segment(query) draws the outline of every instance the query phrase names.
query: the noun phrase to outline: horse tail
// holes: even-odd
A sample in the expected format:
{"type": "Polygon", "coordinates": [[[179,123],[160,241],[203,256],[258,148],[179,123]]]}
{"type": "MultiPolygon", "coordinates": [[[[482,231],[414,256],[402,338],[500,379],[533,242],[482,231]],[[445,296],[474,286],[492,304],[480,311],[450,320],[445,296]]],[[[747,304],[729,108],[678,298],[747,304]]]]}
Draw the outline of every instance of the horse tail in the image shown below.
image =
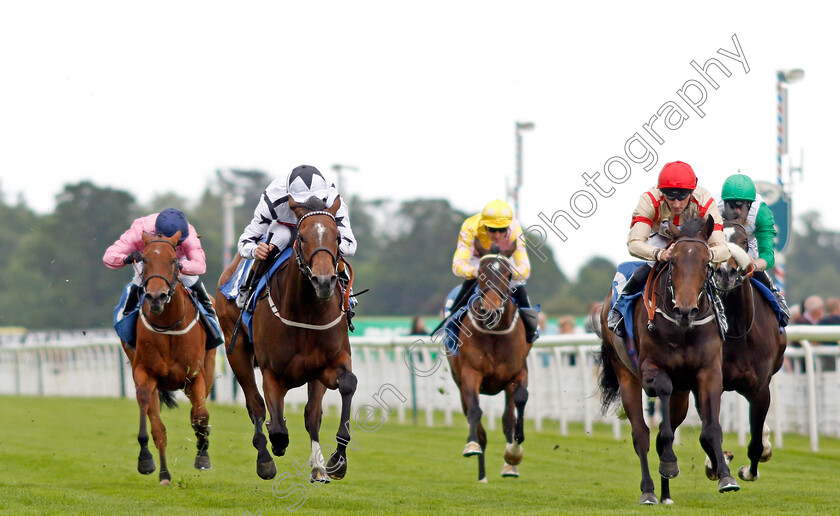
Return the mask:
{"type": "Polygon", "coordinates": [[[601,392],[601,414],[605,415],[609,407],[616,401],[619,396],[619,381],[613,366],[610,354],[607,348],[607,344],[602,342],[601,350],[597,358],[601,365],[599,376],[599,384],[601,392]]]}
{"type": "Polygon", "coordinates": [[[177,408],[178,404],[175,398],[175,392],[158,389],[158,395],[160,402],[168,408],[172,409],[177,408]]]}

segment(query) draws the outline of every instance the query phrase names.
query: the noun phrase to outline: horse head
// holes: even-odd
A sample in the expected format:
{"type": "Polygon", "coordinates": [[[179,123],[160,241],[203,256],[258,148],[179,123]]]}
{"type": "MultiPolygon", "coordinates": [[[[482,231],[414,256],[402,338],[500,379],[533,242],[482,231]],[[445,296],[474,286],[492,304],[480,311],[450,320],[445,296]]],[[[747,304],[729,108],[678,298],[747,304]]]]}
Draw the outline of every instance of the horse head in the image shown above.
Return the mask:
{"type": "Polygon", "coordinates": [[[737,213],[727,207],[723,212],[724,226],[723,231],[732,255],[730,259],[719,267],[715,272],[715,283],[717,288],[722,291],[732,290],[742,284],[750,262],[748,254],[748,236],[744,217],[739,217],[737,213]]]}
{"type": "Polygon", "coordinates": [[[509,296],[510,284],[513,274],[513,268],[509,260],[516,249],[516,241],[503,252],[496,244],[491,244],[490,249],[485,249],[477,237],[474,242],[474,247],[480,259],[478,271],[478,288],[480,294],[477,299],[470,307],[474,317],[483,321],[488,329],[493,329],[502,319],[509,296]]]}
{"type": "Polygon", "coordinates": [[[311,197],[304,203],[298,203],[290,199],[289,206],[298,218],[297,235],[294,245],[297,264],[304,276],[309,279],[319,298],[326,300],[332,296],[336,286],[339,260],[339,246],[341,239],[337,224],[336,215],[342,201],[337,196],[332,206],[328,208],[323,201],[315,197],[311,197]]]}
{"type": "Polygon", "coordinates": [[[143,234],[143,240],[145,247],[142,253],[143,270],[142,275],[142,285],[151,313],[156,315],[161,313],[174,294],[178,283],[180,271],[180,265],[176,254],[177,244],[180,238],[181,232],[177,231],[172,237],[161,236],[153,237],[143,234]]]}
{"type": "Polygon", "coordinates": [[[680,232],[675,238],[673,252],[669,265],[670,271],[671,295],[676,318],[681,328],[686,329],[696,320],[700,313],[698,304],[704,293],[704,287],[712,270],[711,261],[711,253],[707,242],[709,237],[714,229],[714,220],[708,216],[705,220],[698,218],[690,218],[683,221],[680,227],[680,232]]]}

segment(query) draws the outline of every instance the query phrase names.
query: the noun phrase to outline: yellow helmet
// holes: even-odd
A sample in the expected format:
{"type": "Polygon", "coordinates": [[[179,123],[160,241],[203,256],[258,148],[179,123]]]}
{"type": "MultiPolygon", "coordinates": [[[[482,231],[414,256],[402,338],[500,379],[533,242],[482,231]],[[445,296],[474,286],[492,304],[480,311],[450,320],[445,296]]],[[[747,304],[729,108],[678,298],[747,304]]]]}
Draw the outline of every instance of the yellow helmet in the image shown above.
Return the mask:
{"type": "Polygon", "coordinates": [[[513,212],[509,204],[503,200],[496,199],[487,204],[482,211],[481,223],[491,228],[506,228],[510,226],[513,216],[513,212]]]}

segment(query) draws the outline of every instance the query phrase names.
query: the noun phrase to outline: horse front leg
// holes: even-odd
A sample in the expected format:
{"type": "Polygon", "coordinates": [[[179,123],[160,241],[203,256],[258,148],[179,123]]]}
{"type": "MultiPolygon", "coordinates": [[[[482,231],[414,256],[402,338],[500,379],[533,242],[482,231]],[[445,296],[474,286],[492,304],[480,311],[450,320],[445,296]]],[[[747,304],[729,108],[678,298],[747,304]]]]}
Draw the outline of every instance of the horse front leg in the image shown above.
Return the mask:
{"type": "MultiPolygon", "coordinates": [[[[279,380],[273,372],[267,369],[263,369],[263,389],[266,399],[270,416],[270,420],[267,426],[273,454],[278,457],[284,455],[289,443],[289,437],[284,414],[284,398],[288,390],[284,383],[279,380]]],[[[257,440],[258,436],[256,434],[254,439],[257,440]]]]}
{"type": "Polygon", "coordinates": [[[652,367],[643,372],[643,381],[645,388],[649,395],[658,396],[660,400],[662,413],[662,420],[659,426],[659,432],[656,439],[656,448],[660,459],[659,472],[661,476],[670,479],[678,476],[679,470],[677,459],[673,449],[674,433],[672,425],[670,412],[671,406],[671,397],[673,390],[673,385],[669,375],[656,368],[652,367]]]}
{"type": "Polygon", "coordinates": [[[506,404],[505,413],[503,417],[503,426],[505,430],[506,446],[504,455],[505,465],[502,472],[502,476],[518,477],[518,470],[516,466],[522,461],[523,455],[522,442],[524,442],[524,409],[528,399],[527,384],[527,370],[523,369],[514,381],[505,388],[506,404]],[[514,409],[516,414],[514,418],[514,409]]]}
{"type": "Polygon", "coordinates": [[[744,481],[755,481],[759,478],[758,463],[768,461],[772,455],[772,448],[769,438],[769,430],[766,426],[765,422],[771,399],[769,384],[754,394],[752,398],[748,398],[750,409],[750,427],[751,435],[747,450],[750,461],[750,466],[741,466],[738,471],[738,476],[744,481]]]}
{"type": "Polygon", "coordinates": [[[713,461],[719,479],[718,484],[719,492],[735,491],[741,488],[731,476],[729,466],[722,449],[722,430],[719,422],[720,402],[722,391],[722,385],[721,370],[719,364],[710,367],[700,372],[697,377],[697,389],[694,394],[697,400],[697,409],[702,422],[702,427],[700,437],[700,444],[707,456],[714,457],[713,461]]]}
{"type": "Polygon", "coordinates": [[[645,420],[642,404],[642,390],[640,384],[634,375],[619,365],[618,361],[613,361],[613,366],[618,376],[620,386],[619,391],[623,407],[631,426],[634,449],[639,459],[642,478],[640,484],[641,496],[639,504],[657,504],[658,500],[655,494],[653,481],[649,471],[648,456],[650,441],[650,432],[645,420]]]}
{"type": "Polygon", "coordinates": [[[206,470],[211,468],[211,463],[208,451],[209,447],[209,435],[210,431],[209,418],[209,412],[206,406],[206,398],[207,390],[205,382],[205,376],[203,372],[197,375],[185,388],[185,392],[191,403],[191,423],[197,439],[197,453],[194,464],[195,469],[206,470]]]}
{"type": "MultiPolygon", "coordinates": [[[[139,408],[140,419],[139,423],[138,440],[140,447],[140,451],[138,459],[138,470],[141,474],[148,475],[155,471],[156,465],[153,457],[148,447],[149,437],[147,426],[147,419],[151,404],[157,399],[152,397],[156,390],[156,386],[154,380],[147,375],[144,370],[138,368],[134,370],[134,377],[136,388],[136,397],[139,408]]],[[[159,406],[157,412],[159,420],[159,406]]]]}
{"type": "Polygon", "coordinates": [[[304,412],[305,427],[310,437],[311,445],[311,452],[309,463],[311,468],[310,477],[310,482],[315,483],[329,483],[330,480],[324,465],[324,460],[320,445],[319,434],[322,418],[322,401],[326,388],[319,380],[313,380],[308,383],[308,400],[304,412]]]}
{"type": "Polygon", "coordinates": [[[337,480],[343,479],[346,475],[348,465],[346,451],[347,445],[351,442],[352,436],[350,429],[350,419],[351,403],[357,387],[357,377],[348,369],[344,369],[337,377],[338,389],[342,399],[342,404],[339,428],[336,435],[336,439],[337,445],[335,453],[331,456],[327,465],[327,471],[330,477],[337,480]]]}
{"type": "MultiPolygon", "coordinates": [[[[276,474],[276,466],[274,460],[268,451],[267,446],[268,441],[263,432],[263,426],[266,420],[266,406],[264,400],[259,391],[254,374],[254,354],[248,342],[240,342],[234,348],[232,353],[228,355],[228,362],[235,377],[243,392],[248,413],[254,428],[252,443],[258,453],[256,464],[258,476],[265,480],[274,478],[276,474]]],[[[230,339],[229,335],[226,329],[226,339],[230,339]]],[[[240,339],[245,339],[245,336],[240,336],[240,339]]]]}
{"type": "MultiPolygon", "coordinates": [[[[686,391],[673,394],[671,398],[670,408],[671,429],[677,429],[685,419],[688,409],[689,393],[686,391]]],[[[666,504],[672,504],[673,500],[670,494],[669,478],[661,476],[661,503],[666,504]]]]}

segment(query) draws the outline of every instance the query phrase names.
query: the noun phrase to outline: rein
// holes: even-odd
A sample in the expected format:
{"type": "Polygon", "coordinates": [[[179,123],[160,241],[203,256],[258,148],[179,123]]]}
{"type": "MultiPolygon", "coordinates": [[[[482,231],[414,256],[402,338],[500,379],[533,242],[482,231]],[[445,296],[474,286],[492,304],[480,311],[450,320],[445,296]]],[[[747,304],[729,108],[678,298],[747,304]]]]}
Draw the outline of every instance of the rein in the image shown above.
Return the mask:
{"type": "MultiPolygon", "coordinates": [[[[664,310],[657,307],[658,302],[657,295],[659,288],[659,279],[666,270],[668,271],[667,280],[668,281],[667,288],[671,295],[672,300],[675,294],[674,291],[671,272],[673,261],[669,260],[668,265],[660,267],[655,274],[653,270],[648,276],[645,287],[643,298],[644,304],[648,317],[647,327],[649,331],[655,331],[654,319],[657,312],[664,318],[675,325],[680,326],[679,322],[671,315],[664,310]]],[[[715,319],[715,313],[713,308],[711,314],[703,319],[693,321],[689,324],[689,328],[705,325],[715,319]]],[[[673,242],[674,246],[682,242],[696,242],[704,244],[708,250],[708,243],[704,240],[696,238],[684,238],[673,242]]],[[[713,270],[710,265],[707,265],[707,277],[698,299],[708,288],[709,279],[713,270]]]]}
{"type": "Polygon", "coordinates": [[[310,264],[315,254],[322,251],[327,252],[331,257],[337,275],[339,262],[340,258],[329,248],[322,246],[318,247],[310,254],[308,259],[304,259],[301,249],[303,245],[297,245],[301,239],[300,232],[300,227],[302,223],[306,218],[317,215],[324,215],[330,217],[336,223],[335,216],[326,211],[313,211],[305,214],[298,220],[297,229],[297,236],[293,246],[295,250],[296,263],[303,274],[310,279],[312,278],[312,272],[310,264]]]}
{"type": "MultiPolygon", "coordinates": [[[[184,328],[180,330],[173,330],[183,323],[186,315],[186,301],[182,299],[184,308],[183,313],[185,314],[177,322],[169,326],[160,326],[150,320],[141,306],[140,318],[146,328],[151,331],[159,334],[170,335],[183,335],[189,332],[193,328],[200,318],[200,312],[198,308],[195,309],[195,316],[191,322],[184,328]]],[[[141,286],[144,294],[149,281],[154,278],[160,278],[167,284],[168,288],[165,304],[169,303],[173,297],[176,291],[178,283],[179,269],[176,257],[176,261],[173,265],[173,275],[171,280],[159,274],[154,274],[147,277],[141,274],[135,262],[134,268],[143,279],[141,286]]],[[[173,249],[177,251],[177,247],[168,240],[159,239],[148,242],[147,247],[152,244],[157,243],[165,243],[170,245],[173,249]]]]}
{"type": "MultiPolygon", "coordinates": [[[[165,304],[169,303],[174,295],[178,280],[179,270],[176,257],[176,261],[173,265],[173,274],[171,280],[159,274],[154,274],[147,277],[142,274],[136,264],[134,264],[135,270],[143,280],[141,285],[144,294],[149,281],[154,278],[161,278],[167,285],[168,289],[165,304]]],[[[177,247],[168,240],[161,239],[157,239],[148,242],[147,247],[152,244],[157,243],[165,243],[171,246],[177,252],[177,247]]]]}
{"type": "MultiPolygon", "coordinates": [[[[487,334],[500,335],[508,334],[513,331],[519,318],[519,311],[515,310],[512,320],[509,326],[502,330],[495,330],[488,328],[484,328],[478,324],[485,322],[477,320],[473,314],[471,308],[466,311],[469,319],[477,331],[487,334]]],[[[509,264],[509,258],[503,255],[494,253],[481,256],[479,263],[489,259],[493,259],[502,260],[509,264]]],[[[484,303],[484,294],[492,289],[500,293],[495,286],[491,284],[478,291],[480,300],[484,303]]],[[[509,294],[504,303],[500,309],[496,309],[499,314],[499,319],[504,316],[507,306],[511,302],[509,294]]],[[[508,283],[511,278],[510,272],[507,277],[508,283]]],[[[496,276],[502,276],[497,273],[496,276]]]]}

